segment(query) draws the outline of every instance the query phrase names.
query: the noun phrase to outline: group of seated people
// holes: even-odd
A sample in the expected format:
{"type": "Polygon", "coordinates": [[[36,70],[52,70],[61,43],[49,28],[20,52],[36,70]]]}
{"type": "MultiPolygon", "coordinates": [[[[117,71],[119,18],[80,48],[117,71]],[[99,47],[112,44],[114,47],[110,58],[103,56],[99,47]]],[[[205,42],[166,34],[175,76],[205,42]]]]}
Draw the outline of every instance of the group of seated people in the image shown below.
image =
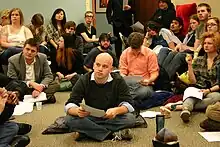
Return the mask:
{"type": "MultiPolygon", "coordinates": [[[[85,22],[77,25],[72,21],[66,22],[66,17],[64,9],[56,9],[48,25],[44,27],[44,20],[42,14],[35,14],[27,27],[23,25],[24,19],[21,10],[18,8],[11,9],[5,17],[9,17],[2,24],[0,36],[0,45],[2,49],[0,56],[1,63],[5,74],[0,73],[1,85],[0,94],[0,145],[7,146],[15,143],[25,147],[29,142],[28,137],[23,135],[29,132],[27,131],[19,137],[18,125],[8,121],[12,114],[15,106],[22,99],[25,94],[30,94],[34,97],[38,97],[41,92],[45,92],[47,97],[45,104],[57,102],[54,93],[58,91],[60,87],[61,80],[65,79],[71,82],[73,86],[72,91],[68,100],[65,105],[66,116],[65,123],[70,130],[79,133],[78,141],[88,138],[100,141],[107,139],[131,139],[129,128],[135,127],[136,118],[134,112],[143,109],[159,105],[152,105],[152,103],[159,100],[157,95],[161,91],[169,93],[176,94],[171,85],[181,79],[179,75],[185,74],[187,79],[186,86],[181,94],[188,88],[195,87],[199,89],[203,94],[203,99],[199,100],[193,97],[188,97],[183,102],[183,94],[181,98],[181,111],[180,116],[183,122],[189,122],[192,110],[205,110],[210,105],[220,101],[219,85],[220,77],[220,58],[219,54],[220,44],[220,20],[216,17],[211,17],[211,7],[205,3],[200,3],[197,8],[197,14],[192,15],[190,18],[189,32],[185,35],[181,32],[184,24],[181,18],[177,17],[172,18],[169,28],[154,18],[145,25],[145,34],[138,32],[131,33],[127,39],[128,47],[122,52],[119,61],[112,50],[111,37],[109,33],[102,33],[98,39],[96,36],[96,29],[92,25],[93,13],[88,10],[85,14],[85,22]],[[105,115],[101,118],[92,116],[84,109],[80,105],[84,99],[86,105],[99,109],[105,110],[105,115]],[[48,60],[52,61],[50,66],[48,60]],[[10,132],[11,134],[1,132],[10,132]],[[168,81],[168,84],[163,81],[168,81]]],[[[171,5],[166,1],[161,0],[158,5],[164,7],[160,9],[167,9],[171,5]]],[[[166,109],[175,110],[171,106],[166,109]]],[[[26,125],[26,130],[31,127],[26,125]]],[[[166,100],[170,97],[166,96],[166,100]]]]}

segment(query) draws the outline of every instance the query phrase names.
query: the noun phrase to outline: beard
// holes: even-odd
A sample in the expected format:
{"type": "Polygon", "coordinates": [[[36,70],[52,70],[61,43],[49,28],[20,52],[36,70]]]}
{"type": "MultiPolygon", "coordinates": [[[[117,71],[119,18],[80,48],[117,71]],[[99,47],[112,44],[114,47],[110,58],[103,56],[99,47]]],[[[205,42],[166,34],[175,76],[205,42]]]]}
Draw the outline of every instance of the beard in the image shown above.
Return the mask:
{"type": "Polygon", "coordinates": [[[105,46],[100,45],[101,49],[106,50],[110,49],[109,48],[109,46],[105,47],[105,46]]]}

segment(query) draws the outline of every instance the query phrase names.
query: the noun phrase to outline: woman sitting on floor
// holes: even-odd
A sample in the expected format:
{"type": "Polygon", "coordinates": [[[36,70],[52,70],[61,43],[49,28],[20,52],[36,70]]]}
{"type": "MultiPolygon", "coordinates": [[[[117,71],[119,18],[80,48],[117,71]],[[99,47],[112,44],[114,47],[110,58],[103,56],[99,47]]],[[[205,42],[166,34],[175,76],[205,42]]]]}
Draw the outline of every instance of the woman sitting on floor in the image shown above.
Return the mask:
{"type": "MultiPolygon", "coordinates": [[[[204,110],[206,109],[208,105],[212,104],[220,100],[219,86],[217,80],[217,66],[220,62],[219,47],[220,49],[220,38],[219,33],[206,32],[203,37],[202,40],[202,45],[205,52],[204,56],[200,56],[195,59],[193,63],[192,62],[192,56],[188,56],[186,57],[186,61],[188,65],[188,73],[190,82],[203,93],[203,98],[202,100],[191,97],[188,97],[184,100],[183,105],[183,111],[182,111],[180,116],[184,122],[188,122],[190,117],[191,113],[194,109],[199,110],[204,110]]],[[[186,95],[186,92],[183,94],[186,95]]],[[[193,87],[188,87],[191,88],[193,87]]]]}
{"type": "Polygon", "coordinates": [[[41,50],[38,50],[42,53],[46,53],[45,54],[48,52],[48,48],[45,46],[47,45],[46,38],[46,30],[44,26],[43,27],[44,23],[44,16],[43,18],[42,14],[38,13],[36,14],[34,14],[31,20],[31,24],[30,24],[27,26],[31,31],[34,37],[38,42],[40,44],[39,49],[41,50]]]}
{"type": "Polygon", "coordinates": [[[9,14],[10,10],[8,9],[4,9],[6,10],[2,10],[0,14],[1,18],[0,27],[0,31],[2,28],[2,27],[9,24],[9,14]]]}
{"type": "Polygon", "coordinates": [[[51,65],[51,69],[53,73],[54,71],[55,73],[57,64],[56,61],[56,51],[58,47],[59,39],[61,36],[61,35],[65,33],[64,26],[66,22],[66,18],[65,11],[63,9],[59,8],[55,10],[48,25],[46,27],[47,35],[47,39],[49,43],[50,53],[51,65]]]}
{"type": "Polygon", "coordinates": [[[74,40],[72,35],[68,34],[65,34],[60,37],[59,46],[57,50],[56,61],[58,65],[57,64],[57,68],[56,75],[57,75],[59,80],[64,79],[71,81],[73,84],[75,83],[78,76],[78,74],[82,74],[84,73],[83,62],[83,57],[82,53],[78,50],[76,48],[76,44],[72,41],[74,40]],[[77,78],[72,78],[75,77],[77,78]]]}
{"type": "Polygon", "coordinates": [[[30,38],[33,38],[33,36],[31,32],[28,28],[23,25],[24,21],[24,19],[22,11],[18,8],[12,8],[9,14],[10,21],[10,25],[8,25],[4,26],[1,30],[1,45],[3,49],[5,49],[1,56],[1,61],[3,65],[7,65],[8,63],[8,58],[17,53],[21,52],[25,41],[30,38]]]}

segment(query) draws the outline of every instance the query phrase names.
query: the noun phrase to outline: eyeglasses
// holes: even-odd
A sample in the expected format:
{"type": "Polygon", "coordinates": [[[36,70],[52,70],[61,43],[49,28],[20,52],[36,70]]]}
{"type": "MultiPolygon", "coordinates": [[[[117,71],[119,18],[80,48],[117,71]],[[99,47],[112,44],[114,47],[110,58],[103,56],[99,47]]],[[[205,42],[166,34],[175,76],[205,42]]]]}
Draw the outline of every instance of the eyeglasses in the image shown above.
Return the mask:
{"type": "Polygon", "coordinates": [[[209,27],[217,26],[217,24],[211,23],[210,24],[206,24],[207,27],[211,26],[209,27]]]}

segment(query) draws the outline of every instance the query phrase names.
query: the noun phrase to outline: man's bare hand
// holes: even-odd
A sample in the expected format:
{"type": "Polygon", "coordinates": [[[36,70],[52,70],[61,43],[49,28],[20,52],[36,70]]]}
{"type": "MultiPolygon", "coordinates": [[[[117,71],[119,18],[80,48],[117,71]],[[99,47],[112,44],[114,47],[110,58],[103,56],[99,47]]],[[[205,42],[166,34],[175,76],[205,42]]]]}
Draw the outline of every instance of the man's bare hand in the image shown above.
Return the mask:
{"type": "Polygon", "coordinates": [[[44,86],[35,82],[31,81],[30,83],[30,87],[31,86],[36,90],[40,92],[42,92],[44,88],[44,86]]]}
{"type": "Polygon", "coordinates": [[[41,93],[37,90],[35,90],[32,92],[32,96],[35,98],[39,96],[40,94],[41,93]]]}
{"type": "Polygon", "coordinates": [[[111,119],[115,118],[116,117],[118,113],[117,108],[111,108],[107,110],[105,115],[104,118],[111,119]]]}
{"type": "Polygon", "coordinates": [[[9,91],[8,92],[8,97],[7,102],[8,104],[17,105],[19,104],[19,100],[15,92],[9,91]]]}
{"type": "Polygon", "coordinates": [[[154,85],[154,82],[150,82],[148,79],[144,79],[138,82],[140,83],[140,84],[144,86],[154,85]]]}
{"type": "Polygon", "coordinates": [[[124,10],[130,10],[131,8],[131,6],[127,5],[125,5],[124,8],[124,10]]]}
{"type": "Polygon", "coordinates": [[[3,111],[5,107],[6,101],[7,103],[8,95],[7,90],[4,88],[0,88],[0,112],[4,112],[3,111]]]}
{"type": "Polygon", "coordinates": [[[82,118],[83,118],[90,115],[90,112],[85,111],[82,107],[75,108],[77,109],[77,115],[82,118]]]}

